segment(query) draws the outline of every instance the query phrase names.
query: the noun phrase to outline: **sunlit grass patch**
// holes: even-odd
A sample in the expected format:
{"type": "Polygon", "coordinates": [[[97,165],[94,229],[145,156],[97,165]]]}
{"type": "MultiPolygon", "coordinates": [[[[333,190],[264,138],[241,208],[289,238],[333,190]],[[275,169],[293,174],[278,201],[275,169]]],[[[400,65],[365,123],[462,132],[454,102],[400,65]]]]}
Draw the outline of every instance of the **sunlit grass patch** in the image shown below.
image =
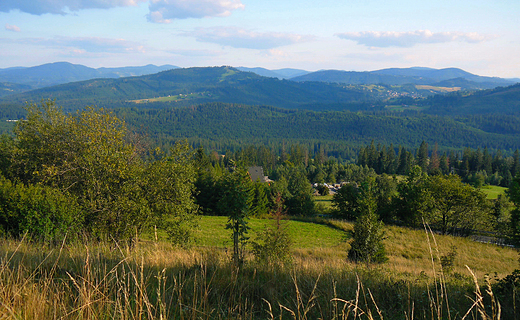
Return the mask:
{"type": "Polygon", "coordinates": [[[498,195],[505,195],[505,190],[506,192],[507,188],[498,186],[490,185],[486,185],[481,188],[481,189],[486,195],[488,200],[489,199],[491,200],[499,198],[498,197],[498,195]]]}

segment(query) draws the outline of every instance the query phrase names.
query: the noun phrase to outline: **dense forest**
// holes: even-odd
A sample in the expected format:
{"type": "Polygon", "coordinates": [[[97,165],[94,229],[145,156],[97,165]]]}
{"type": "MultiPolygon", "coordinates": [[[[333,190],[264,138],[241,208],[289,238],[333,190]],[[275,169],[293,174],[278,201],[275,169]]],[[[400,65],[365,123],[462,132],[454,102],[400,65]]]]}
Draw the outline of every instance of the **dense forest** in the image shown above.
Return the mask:
{"type": "MultiPolygon", "coordinates": [[[[432,145],[438,143],[440,150],[486,147],[490,150],[502,150],[509,153],[520,147],[520,137],[514,133],[514,129],[498,133],[491,129],[487,131],[469,125],[476,122],[480,127],[488,126],[475,118],[466,122],[452,118],[404,112],[371,112],[325,111],[321,112],[279,109],[280,108],[217,103],[210,103],[190,107],[153,110],[139,109],[119,109],[114,111],[133,128],[139,128],[160,144],[182,138],[210,149],[215,149],[220,152],[249,144],[282,145],[284,141],[290,143],[299,143],[308,145],[319,144],[328,145],[327,151],[344,157],[353,157],[342,152],[350,147],[358,148],[368,144],[373,140],[385,145],[401,145],[408,148],[417,148],[423,140],[432,145]]],[[[508,119],[512,129],[515,119],[508,119]]],[[[491,118],[486,123],[499,122],[491,118]]]]}

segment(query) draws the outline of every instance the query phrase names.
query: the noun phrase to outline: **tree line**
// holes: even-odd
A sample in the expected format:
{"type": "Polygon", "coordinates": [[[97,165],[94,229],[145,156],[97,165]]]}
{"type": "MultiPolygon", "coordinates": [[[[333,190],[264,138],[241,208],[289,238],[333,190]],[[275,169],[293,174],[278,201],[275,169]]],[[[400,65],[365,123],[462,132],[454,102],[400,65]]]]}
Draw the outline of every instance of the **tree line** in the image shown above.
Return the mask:
{"type": "Polygon", "coordinates": [[[514,178],[520,171],[520,153],[517,148],[510,156],[504,156],[500,150],[491,153],[487,148],[474,150],[468,147],[459,152],[454,150],[439,152],[437,144],[431,149],[424,140],[416,150],[407,149],[401,146],[396,149],[393,145],[386,146],[372,142],[369,146],[361,147],[357,162],[361,166],[367,166],[374,169],[378,173],[408,175],[412,169],[414,165],[418,165],[423,171],[431,175],[455,173],[460,176],[463,180],[477,187],[487,184],[508,187],[514,178]]]}

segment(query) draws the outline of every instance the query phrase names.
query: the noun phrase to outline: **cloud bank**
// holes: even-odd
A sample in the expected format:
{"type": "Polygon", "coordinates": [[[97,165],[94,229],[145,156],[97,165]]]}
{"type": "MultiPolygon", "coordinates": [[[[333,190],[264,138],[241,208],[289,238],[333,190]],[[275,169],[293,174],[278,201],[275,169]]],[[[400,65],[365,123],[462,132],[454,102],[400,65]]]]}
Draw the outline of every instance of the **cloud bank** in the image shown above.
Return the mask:
{"type": "Polygon", "coordinates": [[[116,52],[120,53],[129,52],[140,52],[144,51],[143,47],[136,43],[122,39],[116,39],[93,37],[79,37],[75,38],[67,37],[61,37],[45,41],[45,42],[64,47],[75,48],[81,51],[94,53],[105,52],[116,52]]]}
{"type": "Polygon", "coordinates": [[[234,27],[216,27],[212,28],[198,28],[193,31],[183,34],[186,36],[194,36],[198,41],[214,43],[221,45],[237,48],[258,49],[265,50],[287,45],[309,41],[313,39],[313,37],[294,34],[271,32],[261,33],[234,27]]]}
{"type": "Polygon", "coordinates": [[[59,14],[63,15],[70,11],[74,12],[86,9],[108,9],[118,7],[123,7],[136,6],[142,3],[149,2],[149,12],[147,16],[149,21],[160,23],[169,23],[175,19],[214,17],[229,16],[233,10],[242,9],[245,7],[240,0],[0,0],[0,12],[8,12],[12,10],[19,10],[23,12],[35,15],[50,14],[59,14]]]}
{"type": "Polygon", "coordinates": [[[233,10],[242,9],[245,7],[240,0],[151,0],[149,7],[150,11],[147,17],[149,21],[160,23],[170,23],[174,19],[198,18],[211,17],[220,17],[232,15],[231,14],[233,10]]]}
{"type": "Polygon", "coordinates": [[[14,25],[10,25],[6,23],[5,25],[5,29],[9,31],[20,32],[21,30],[18,26],[14,25]]]}
{"type": "Polygon", "coordinates": [[[359,44],[371,47],[389,47],[393,46],[398,47],[411,47],[418,44],[443,43],[458,41],[472,43],[477,43],[489,40],[495,38],[494,36],[488,36],[475,33],[449,32],[443,32],[435,33],[428,30],[417,30],[419,31],[405,32],[380,32],[376,31],[354,32],[341,33],[335,34],[338,38],[355,41],[359,44]]]}
{"type": "Polygon", "coordinates": [[[122,39],[115,39],[95,37],[57,37],[52,39],[38,38],[8,39],[0,39],[2,42],[29,45],[37,45],[55,48],[66,51],[70,51],[78,53],[114,53],[137,52],[144,52],[144,47],[136,43],[122,39]]]}
{"type": "Polygon", "coordinates": [[[12,10],[19,10],[23,12],[36,15],[40,15],[48,13],[53,14],[67,14],[66,8],[70,11],[77,11],[85,9],[107,9],[117,7],[135,6],[148,0],[2,0],[0,3],[0,12],[8,12],[12,10]]]}

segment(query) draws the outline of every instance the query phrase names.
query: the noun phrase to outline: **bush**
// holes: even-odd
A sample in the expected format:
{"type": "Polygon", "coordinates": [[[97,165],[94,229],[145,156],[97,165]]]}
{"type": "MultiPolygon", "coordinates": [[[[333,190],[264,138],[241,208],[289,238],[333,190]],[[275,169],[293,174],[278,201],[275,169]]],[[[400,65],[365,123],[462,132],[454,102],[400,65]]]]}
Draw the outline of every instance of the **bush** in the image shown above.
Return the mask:
{"type": "Polygon", "coordinates": [[[68,234],[67,238],[74,237],[82,226],[83,218],[83,214],[74,198],[53,188],[37,185],[32,185],[26,186],[21,183],[15,184],[6,178],[0,176],[0,226],[5,234],[16,237],[26,234],[31,239],[49,242],[62,240],[68,234]]]}
{"type": "Polygon", "coordinates": [[[290,251],[292,244],[288,231],[288,225],[283,215],[283,201],[280,194],[277,194],[275,201],[275,207],[274,212],[271,213],[273,219],[271,224],[266,226],[264,230],[257,235],[256,239],[252,243],[254,256],[258,262],[268,265],[268,266],[283,265],[291,262],[291,258],[290,251]]]}
{"type": "Polygon", "coordinates": [[[455,263],[455,259],[457,255],[457,248],[453,245],[450,250],[447,254],[440,257],[441,264],[442,268],[445,273],[451,273],[453,270],[455,263]]]}
{"type": "Polygon", "coordinates": [[[387,261],[386,251],[383,243],[384,237],[383,222],[379,221],[377,215],[374,213],[364,213],[356,221],[354,225],[354,239],[348,254],[349,259],[353,261],[371,263],[382,263],[387,261]]]}

